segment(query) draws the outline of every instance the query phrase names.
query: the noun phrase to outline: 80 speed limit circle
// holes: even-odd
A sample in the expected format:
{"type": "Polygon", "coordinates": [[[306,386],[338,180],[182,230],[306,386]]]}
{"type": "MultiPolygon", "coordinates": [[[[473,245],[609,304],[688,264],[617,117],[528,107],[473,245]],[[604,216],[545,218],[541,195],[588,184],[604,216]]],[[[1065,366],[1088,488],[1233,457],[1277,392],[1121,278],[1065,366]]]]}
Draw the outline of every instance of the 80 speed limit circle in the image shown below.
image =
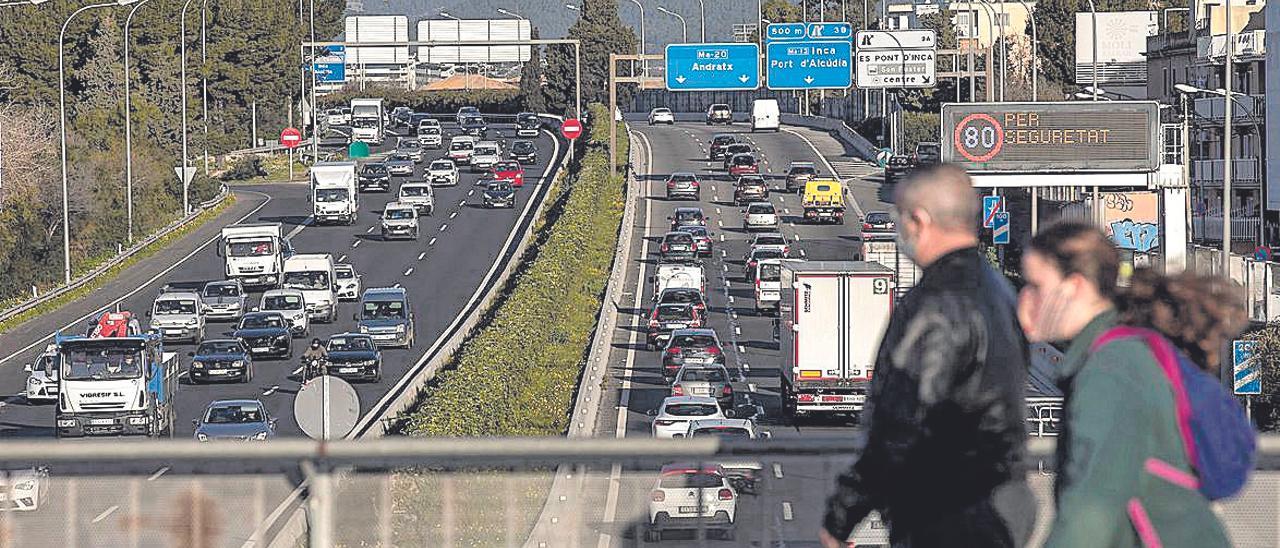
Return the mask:
{"type": "Polygon", "coordinates": [[[996,156],[1001,150],[1004,139],[1004,130],[1000,123],[991,115],[983,113],[974,113],[967,116],[956,125],[953,136],[954,147],[960,155],[971,162],[980,163],[987,162],[996,156]]]}

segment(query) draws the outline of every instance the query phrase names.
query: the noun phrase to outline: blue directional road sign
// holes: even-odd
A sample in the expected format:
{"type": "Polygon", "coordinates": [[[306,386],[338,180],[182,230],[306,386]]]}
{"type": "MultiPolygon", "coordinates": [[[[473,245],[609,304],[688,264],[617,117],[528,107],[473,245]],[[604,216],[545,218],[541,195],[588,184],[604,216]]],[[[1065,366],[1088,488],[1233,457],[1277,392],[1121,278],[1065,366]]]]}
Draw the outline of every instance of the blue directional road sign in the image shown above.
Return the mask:
{"type": "Polygon", "coordinates": [[[326,47],[327,51],[320,51],[312,64],[318,83],[342,83],[346,81],[345,72],[345,46],[338,45],[326,47]]]}
{"type": "Polygon", "coordinates": [[[767,87],[772,90],[826,89],[841,89],[849,87],[853,82],[852,41],[852,27],[847,23],[807,23],[803,38],[796,38],[795,33],[796,23],[770,24],[766,33],[766,73],[767,87]]]}
{"type": "Polygon", "coordinates": [[[993,244],[998,245],[1010,244],[1010,220],[1008,212],[1002,212],[995,213],[993,225],[993,244]]]}
{"type": "Polygon", "coordinates": [[[807,36],[806,23],[777,23],[766,26],[766,41],[785,40],[804,40],[807,36]]]}
{"type": "Polygon", "coordinates": [[[671,44],[666,47],[666,88],[671,91],[713,91],[754,90],[759,87],[759,48],[757,44],[729,43],[708,43],[704,44],[671,44]]]}
{"type": "Polygon", "coordinates": [[[1005,211],[1003,196],[983,196],[983,228],[993,228],[994,220],[995,215],[1000,212],[1005,211]]]}
{"type": "Polygon", "coordinates": [[[1235,340],[1232,346],[1234,381],[1234,393],[1238,395],[1256,395],[1261,394],[1260,366],[1256,354],[1256,341],[1235,340]]]}

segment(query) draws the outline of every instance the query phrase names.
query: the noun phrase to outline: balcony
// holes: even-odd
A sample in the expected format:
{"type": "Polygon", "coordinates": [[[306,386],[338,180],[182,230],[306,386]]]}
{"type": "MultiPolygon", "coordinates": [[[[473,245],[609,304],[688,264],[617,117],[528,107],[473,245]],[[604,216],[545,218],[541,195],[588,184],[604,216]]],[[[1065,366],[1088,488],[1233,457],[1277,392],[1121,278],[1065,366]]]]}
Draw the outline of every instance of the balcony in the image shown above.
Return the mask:
{"type": "MultiPolygon", "coordinates": [[[[1224,160],[1220,159],[1194,160],[1191,179],[1194,185],[1206,188],[1221,188],[1224,174],[1224,160]]],[[[1261,179],[1261,164],[1257,158],[1237,158],[1232,161],[1232,182],[1233,188],[1259,188],[1261,179]]]]}
{"type": "MultiPolygon", "coordinates": [[[[1249,95],[1237,95],[1232,104],[1232,116],[1234,121],[1243,124],[1250,124],[1256,121],[1261,123],[1264,115],[1265,102],[1260,97],[1249,95]]],[[[1225,117],[1225,97],[1217,96],[1195,98],[1193,105],[1196,117],[1221,122],[1225,117]]]]}
{"type": "MultiPolygon", "coordinates": [[[[1264,38],[1265,30],[1254,30],[1233,35],[1234,41],[1234,48],[1233,53],[1237,61],[1265,57],[1266,50],[1264,38]]],[[[1202,60],[1207,60],[1213,62],[1220,62],[1226,53],[1226,34],[1202,37],[1197,40],[1197,56],[1202,60]]]]}

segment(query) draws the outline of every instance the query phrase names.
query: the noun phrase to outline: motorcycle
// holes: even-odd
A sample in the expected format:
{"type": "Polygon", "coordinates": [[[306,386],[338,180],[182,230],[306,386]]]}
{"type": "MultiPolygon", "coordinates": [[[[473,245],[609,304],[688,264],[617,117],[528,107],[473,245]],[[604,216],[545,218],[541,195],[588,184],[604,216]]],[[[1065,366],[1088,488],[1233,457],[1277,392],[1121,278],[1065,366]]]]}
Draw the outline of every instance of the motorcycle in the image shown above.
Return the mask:
{"type": "Polygon", "coordinates": [[[302,373],[302,382],[304,383],[311,379],[319,377],[327,373],[327,361],[317,358],[313,358],[304,362],[302,373]]]}

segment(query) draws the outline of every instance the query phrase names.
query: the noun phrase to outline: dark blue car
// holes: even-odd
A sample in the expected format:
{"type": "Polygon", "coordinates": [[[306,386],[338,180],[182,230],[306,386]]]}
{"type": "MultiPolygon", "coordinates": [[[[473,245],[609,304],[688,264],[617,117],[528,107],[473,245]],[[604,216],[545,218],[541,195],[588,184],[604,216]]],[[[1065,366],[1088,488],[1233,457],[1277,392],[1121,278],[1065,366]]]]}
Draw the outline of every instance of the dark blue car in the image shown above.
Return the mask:
{"type": "Polygon", "coordinates": [[[288,322],[280,312],[254,312],[244,315],[234,331],[233,336],[241,341],[253,356],[266,356],[290,358],[293,356],[292,339],[288,322]]]}
{"type": "Polygon", "coordinates": [[[188,379],[194,383],[216,380],[238,380],[245,383],[250,382],[254,373],[251,353],[246,345],[239,339],[218,339],[203,341],[192,355],[193,360],[188,372],[188,379]]]}
{"type": "Polygon", "coordinates": [[[369,335],[354,333],[344,333],[330,337],[326,347],[328,364],[327,373],[345,379],[378,382],[382,379],[381,364],[381,355],[377,345],[369,335]]]}

